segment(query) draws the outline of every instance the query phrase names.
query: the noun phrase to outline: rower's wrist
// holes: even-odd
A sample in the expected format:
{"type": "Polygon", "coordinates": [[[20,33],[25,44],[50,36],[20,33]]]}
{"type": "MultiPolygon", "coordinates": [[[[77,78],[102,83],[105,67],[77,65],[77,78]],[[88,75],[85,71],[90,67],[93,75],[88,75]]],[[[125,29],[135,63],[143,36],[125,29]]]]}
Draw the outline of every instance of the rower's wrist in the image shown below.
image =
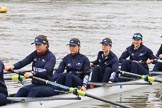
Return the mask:
{"type": "Polygon", "coordinates": [[[83,84],[82,87],[83,85],[86,89],[87,88],[87,84],[83,84]]]}
{"type": "Polygon", "coordinates": [[[37,74],[33,71],[30,72],[34,75],[37,74]]]}

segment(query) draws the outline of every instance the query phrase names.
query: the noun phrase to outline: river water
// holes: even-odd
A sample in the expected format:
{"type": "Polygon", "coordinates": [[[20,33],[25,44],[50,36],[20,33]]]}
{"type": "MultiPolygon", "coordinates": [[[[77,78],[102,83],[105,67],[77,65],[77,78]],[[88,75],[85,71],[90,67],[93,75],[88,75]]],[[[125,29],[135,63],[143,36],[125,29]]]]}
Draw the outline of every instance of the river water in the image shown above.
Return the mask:
{"type": "MultiPolygon", "coordinates": [[[[0,55],[0,59],[2,59],[5,65],[13,64],[17,61],[22,59],[35,49],[31,44],[36,36],[42,34],[48,36],[49,41],[50,45],[50,50],[55,54],[57,59],[56,69],[62,57],[69,53],[68,48],[66,45],[70,39],[74,37],[78,37],[81,41],[81,52],[89,57],[90,61],[94,60],[99,50],[101,50],[101,46],[99,43],[103,38],[108,37],[112,38],[113,43],[112,50],[119,57],[126,47],[131,44],[131,40],[133,33],[138,32],[142,33],[143,35],[144,44],[150,48],[155,54],[160,46],[161,42],[160,36],[162,35],[161,29],[162,31],[162,1],[160,0],[0,0],[0,7],[5,6],[8,8],[8,12],[5,14],[0,13],[0,42],[1,48],[0,55]]],[[[29,69],[30,65],[23,68],[25,69],[29,69]]],[[[159,91],[155,87],[155,94],[159,91]]],[[[90,104],[85,108],[90,108],[91,106],[90,104]]],[[[151,98],[158,98],[153,95],[151,98]]],[[[148,106],[150,107],[145,108],[158,108],[148,106]]],[[[157,102],[158,105],[162,103],[157,102]]],[[[92,106],[96,108],[98,106],[92,106]]],[[[99,106],[101,108],[105,106],[99,106]]]]}

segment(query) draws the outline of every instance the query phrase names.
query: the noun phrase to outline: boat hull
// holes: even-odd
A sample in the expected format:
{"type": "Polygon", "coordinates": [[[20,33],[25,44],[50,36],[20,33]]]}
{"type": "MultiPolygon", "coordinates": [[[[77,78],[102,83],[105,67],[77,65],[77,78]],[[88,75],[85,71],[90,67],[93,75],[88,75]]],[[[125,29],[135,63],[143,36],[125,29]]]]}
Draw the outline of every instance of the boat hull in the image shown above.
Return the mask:
{"type": "MultiPolygon", "coordinates": [[[[52,108],[62,106],[69,105],[75,103],[77,103],[85,101],[92,99],[88,97],[81,97],[81,100],[55,100],[43,101],[27,102],[24,103],[20,102],[12,104],[7,105],[0,108],[14,108],[12,107],[21,108],[31,108],[35,107],[40,108],[52,108]]],[[[96,96],[101,98],[102,97],[110,95],[117,94],[122,92],[131,90],[140,88],[148,86],[151,86],[149,85],[126,85],[122,86],[121,84],[121,86],[105,87],[99,87],[92,89],[87,90],[86,93],[96,96]]],[[[74,95],[70,93],[68,94],[64,94],[58,96],[62,97],[74,97],[74,95]]],[[[134,82],[139,82],[143,83],[145,81],[141,80],[137,80],[135,81],[131,81],[134,82]]],[[[156,84],[155,82],[154,84],[156,84]]]]}

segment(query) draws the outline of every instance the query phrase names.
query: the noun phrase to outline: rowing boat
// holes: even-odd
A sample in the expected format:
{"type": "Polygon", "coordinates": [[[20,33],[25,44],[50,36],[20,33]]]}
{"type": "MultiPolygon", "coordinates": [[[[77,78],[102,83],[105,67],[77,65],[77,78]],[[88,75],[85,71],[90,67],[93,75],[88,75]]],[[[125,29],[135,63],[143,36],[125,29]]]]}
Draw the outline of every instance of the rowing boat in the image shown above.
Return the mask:
{"type": "MultiPolygon", "coordinates": [[[[71,99],[65,100],[63,99],[59,100],[59,99],[57,100],[56,98],[62,98],[60,97],[64,98],[75,97],[74,94],[70,93],[66,94],[61,94],[63,95],[48,97],[50,98],[49,100],[47,96],[47,98],[42,100],[38,98],[39,101],[35,101],[31,99],[31,101],[26,101],[28,102],[22,101],[17,103],[9,104],[5,106],[0,107],[3,108],[14,108],[12,107],[21,108],[30,108],[34,107],[41,108],[51,108],[68,105],[75,103],[77,103],[85,101],[92,99],[93,98],[85,97],[81,97],[81,100],[75,99],[77,100],[71,99]]],[[[92,89],[88,89],[86,92],[86,93],[91,94],[96,96],[101,97],[107,96],[120,93],[122,92],[131,90],[140,88],[145,87],[150,85],[121,85],[121,86],[105,87],[101,86],[103,87],[99,87],[92,89]]],[[[133,81],[129,81],[132,82],[141,83],[146,82],[141,79],[139,80],[133,81]]],[[[154,84],[157,84],[155,81],[154,84]]],[[[24,99],[26,99],[25,96],[24,99]]],[[[28,100],[30,100],[29,98],[28,100]]]]}

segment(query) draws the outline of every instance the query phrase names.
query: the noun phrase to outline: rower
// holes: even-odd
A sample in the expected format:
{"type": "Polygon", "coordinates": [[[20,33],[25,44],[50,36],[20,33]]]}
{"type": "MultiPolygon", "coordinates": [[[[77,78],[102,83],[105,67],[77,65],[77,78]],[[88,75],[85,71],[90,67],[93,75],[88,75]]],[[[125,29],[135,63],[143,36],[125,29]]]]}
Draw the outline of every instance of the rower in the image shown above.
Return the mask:
{"type": "Polygon", "coordinates": [[[67,45],[69,46],[70,54],[68,54],[64,57],[60,63],[58,68],[54,74],[53,78],[57,78],[56,82],[60,84],[62,84],[69,87],[76,87],[81,86],[81,90],[86,91],[87,84],[89,79],[90,69],[90,63],[88,58],[84,55],[80,53],[80,40],[77,38],[72,38],[67,45]],[[66,73],[62,73],[65,71],[66,69],[66,73]]]}
{"type": "MultiPolygon", "coordinates": [[[[112,40],[109,38],[104,38],[101,43],[102,45],[102,51],[99,51],[98,54],[97,59],[95,61],[91,62],[90,66],[93,67],[93,70],[91,78],[91,82],[106,82],[110,83],[115,82],[117,81],[118,65],[118,59],[116,55],[111,51],[112,45],[112,40]]],[[[90,85],[90,88],[93,88],[93,85],[90,85]]]]}
{"type": "MultiPolygon", "coordinates": [[[[156,60],[158,61],[154,61],[156,62],[154,66],[153,71],[162,71],[162,64],[161,60],[160,61],[156,60]]],[[[158,50],[156,55],[158,59],[160,59],[162,59],[162,43],[160,47],[159,49],[160,50],[158,50]]]]}
{"type": "MultiPolygon", "coordinates": [[[[56,60],[55,55],[48,49],[49,47],[49,45],[47,37],[48,36],[40,35],[38,36],[37,36],[32,44],[36,44],[35,45],[36,50],[34,51],[25,58],[22,60],[18,62],[13,65],[5,66],[5,69],[6,71],[15,69],[19,69],[31,63],[32,61],[32,71],[27,72],[23,75],[27,78],[29,78],[33,76],[39,77],[43,79],[50,80],[52,80],[53,71],[54,65],[55,67],[56,60]]],[[[32,79],[32,84],[24,86],[25,87],[20,88],[15,96],[16,97],[44,97],[51,96],[55,95],[54,89],[55,89],[54,87],[50,85],[46,85],[45,83],[35,79],[32,79]]]]}
{"type": "Polygon", "coordinates": [[[0,61],[0,106],[7,104],[7,98],[8,94],[6,85],[4,81],[3,71],[4,67],[4,65],[2,61],[0,61]]]}
{"type": "Polygon", "coordinates": [[[143,45],[143,41],[142,39],[143,37],[141,33],[134,33],[133,37],[132,38],[132,45],[126,48],[126,49],[122,54],[119,59],[119,61],[121,64],[121,70],[124,71],[125,71],[137,74],[144,75],[148,75],[149,73],[149,71],[148,64],[152,63],[152,60],[157,58],[153,55],[153,54],[152,50],[147,47],[143,45]],[[129,59],[126,58],[130,57],[129,58],[129,59]]]}

